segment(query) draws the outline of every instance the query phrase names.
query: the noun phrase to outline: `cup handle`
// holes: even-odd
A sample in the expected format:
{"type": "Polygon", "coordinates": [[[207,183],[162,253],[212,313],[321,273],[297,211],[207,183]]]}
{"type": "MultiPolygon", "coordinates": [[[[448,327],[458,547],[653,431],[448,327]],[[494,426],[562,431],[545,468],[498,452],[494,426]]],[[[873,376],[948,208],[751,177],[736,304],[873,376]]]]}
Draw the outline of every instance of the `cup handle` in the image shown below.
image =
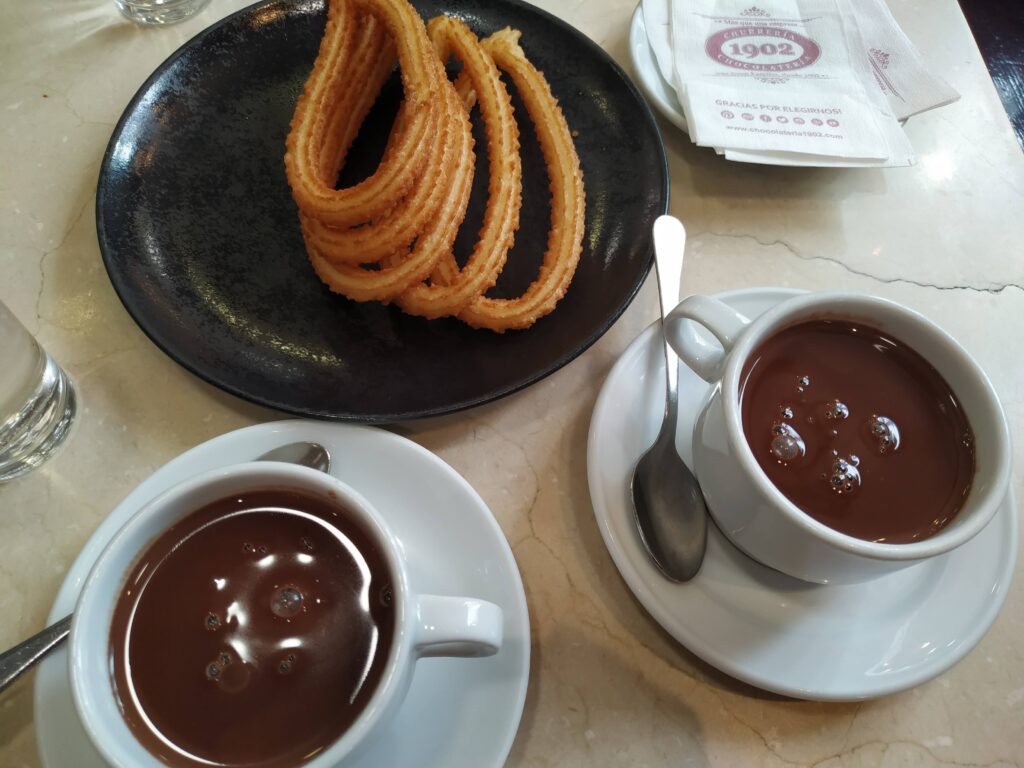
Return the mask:
{"type": "Polygon", "coordinates": [[[491,602],[471,598],[429,595],[418,595],[415,604],[415,633],[414,646],[418,657],[481,657],[494,655],[500,649],[503,639],[503,610],[491,602]]]}
{"type": "Polygon", "coordinates": [[[724,361],[738,338],[750,323],[749,319],[724,303],[708,296],[695,294],[686,298],[669,313],[664,324],[666,335],[670,344],[687,366],[708,382],[716,382],[721,376],[724,361]],[[721,343],[721,349],[699,337],[691,323],[682,323],[684,319],[691,320],[706,328],[721,343]]]}

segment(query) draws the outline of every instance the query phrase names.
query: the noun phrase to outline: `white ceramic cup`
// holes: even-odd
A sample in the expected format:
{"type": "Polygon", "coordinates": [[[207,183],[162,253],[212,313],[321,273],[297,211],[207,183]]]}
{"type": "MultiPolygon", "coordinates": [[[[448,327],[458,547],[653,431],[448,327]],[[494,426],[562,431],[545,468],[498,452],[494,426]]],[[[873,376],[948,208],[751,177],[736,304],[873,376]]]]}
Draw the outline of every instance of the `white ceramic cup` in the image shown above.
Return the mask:
{"type": "Polygon", "coordinates": [[[70,636],[70,677],[75,704],[88,736],[109,764],[117,768],[167,768],[135,739],[119,710],[108,661],[113,610],[126,578],[136,560],[159,534],[193,511],[238,492],[265,488],[298,490],[327,497],[373,533],[387,561],[393,580],[393,597],[396,613],[395,632],[386,666],[376,690],[355,722],[334,742],[302,768],[326,768],[342,765],[372,742],[382,725],[394,716],[409,687],[417,658],[429,656],[488,656],[498,652],[503,640],[503,613],[498,605],[473,598],[416,594],[411,591],[403,551],[381,515],[356,491],[326,473],[296,465],[264,461],[237,465],[203,474],[172,488],[144,506],[116,533],[89,573],[76,606],[70,636]]]}
{"type": "Polygon", "coordinates": [[[990,381],[971,356],[947,333],[916,312],[888,300],[852,293],[811,293],[786,300],[752,321],[718,300],[698,294],[686,298],[668,315],[666,326],[669,341],[688,367],[716,386],[695,427],[693,439],[694,469],[716,524],[735,545],[761,563],[802,580],[819,583],[852,583],[865,581],[949,551],[967,542],[986,526],[1005,497],[1010,479],[1011,449],[1007,421],[990,381]],[[787,499],[770,481],[756,461],[743,433],[740,405],[740,377],[750,353],[781,329],[806,320],[849,319],[883,330],[924,357],[942,375],[960,401],[975,436],[976,474],[962,509],[950,524],[928,539],[904,544],[876,543],[845,535],[812,518],[787,499]],[[718,343],[697,332],[696,323],[708,330],[718,343]]]}

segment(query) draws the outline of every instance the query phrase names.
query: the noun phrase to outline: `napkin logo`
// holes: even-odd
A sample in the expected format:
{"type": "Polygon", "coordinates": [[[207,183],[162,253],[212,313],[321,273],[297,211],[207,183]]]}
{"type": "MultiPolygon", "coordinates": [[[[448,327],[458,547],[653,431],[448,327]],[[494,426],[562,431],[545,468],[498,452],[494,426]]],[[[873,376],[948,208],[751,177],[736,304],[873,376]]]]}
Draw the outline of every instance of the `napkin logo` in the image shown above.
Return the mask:
{"type": "Polygon", "coordinates": [[[870,63],[877,82],[883,93],[891,93],[902,101],[906,101],[884,72],[888,67],[890,63],[891,53],[873,47],[869,49],[870,63]]]}
{"type": "Polygon", "coordinates": [[[741,12],[740,16],[751,17],[758,17],[765,18],[769,16],[768,12],[756,6],[752,6],[741,12]]]}
{"type": "Polygon", "coordinates": [[[707,38],[705,48],[706,55],[717,63],[732,68],[758,72],[785,72],[810,66],[821,56],[821,50],[817,43],[807,37],[783,28],[764,25],[733,27],[720,30],[707,38]]]}

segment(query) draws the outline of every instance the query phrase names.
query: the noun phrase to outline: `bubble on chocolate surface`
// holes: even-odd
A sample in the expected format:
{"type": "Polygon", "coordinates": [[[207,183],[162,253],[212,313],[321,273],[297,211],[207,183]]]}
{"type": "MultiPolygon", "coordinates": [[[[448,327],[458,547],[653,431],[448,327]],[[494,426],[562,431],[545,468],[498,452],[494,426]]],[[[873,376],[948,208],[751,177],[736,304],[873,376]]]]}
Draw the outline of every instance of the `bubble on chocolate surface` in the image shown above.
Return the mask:
{"type": "Polygon", "coordinates": [[[204,624],[207,630],[214,631],[220,628],[221,624],[221,620],[218,614],[211,612],[207,614],[204,624]]]}
{"type": "Polygon", "coordinates": [[[773,457],[781,462],[791,462],[805,455],[806,451],[805,443],[799,433],[789,423],[777,423],[772,426],[772,439],[770,445],[770,450],[773,457]]]}
{"type": "Polygon", "coordinates": [[[252,544],[247,542],[243,544],[243,551],[247,553],[251,554],[256,552],[256,547],[252,544]]]}
{"type": "Polygon", "coordinates": [[[311,551],[315,548],[312,539],[307,536],[303,536],[300,542],[303,548],[307,551],[311,551]]]}
{"type": "Polygon", "coordinates": [[[878,451],[883,454],[897,450],[900,444],[900,432],[898,427],[893,420],[885,416],[877,415],[873,415],[869,422],[869,432],[875,438],[878,451]]]}
{"type": "Polygon", "coordinates": [[[392,602],[393,598],[392,588],[390,584],[385,586],[380,589],[380,602],[385,606],[390,606],[392,602]]]}
{"type": "MultiPolygon", "coordinates": [[[[835,458],[831,466],[831,472],[827,477],[831,490],[840,496],[852,494],[861,487],[861,476],[856,464],[845,458],[835,458]]],[[[856,457],[851,455],[851,459],[856,457]]]]}
{"type": "Polygon", "coordinates": [[[292,662],[286,659],[280,662],[278,666],[278,671],[282,674],[286,674],[290,673],[292,668],[292,662]]]}
{"type": "Polygon", "coordinates": [[[785,405],[780,408],[780,412],[783,419],[790,420],[794,418],[794,411],[789,405],[785,405]]]}
{"type": "Polygon", "coordinates": [[[207,665],[205,672],[206,676],[209,680],[215,681],[220,678],[221,668],[219,664],[215,662],[212,662],[207,665]]]}
{"type": "Polygon", "coordinates": [[[221,666],[226,666],[230,664],[232,659],[229,653],[225,651],[221,651],[218,661],[221,666]]]}
{"type": "Polygon", "coordinates": [[[261,555],[265,555],[269,552],[269,548],[265,545],[261,545],[257,548],[257,552],[261,555]]]}
{"type": "Polygon", "coordinates": [[[251,679],[253,670],[249,665],[242,661],[241,663],[225,665],[221,664],[219,675],[216,679],[219,688],[226,693],[238,693],[245,689],[251,679]]]}
{"type": "Polygon", "coordinates": [[[809,387],[811,382],[809,376],[805,374],[798,377],[797,382],[797,392],[802,393],[809,387]]]}
{"type": "Polygon", "coordinates": [[[846,420],[849,416],[849,407],[837,399],[828,403],[826,407],[826,418],[839,421],[846,420]]]}
{"type": "Polygon", "coordinates": [[[297,615],[302,610],[303,597],[302,593],[294,587],[290,586],[285,586],[277,589],[274,593],[271,599],[271,609],[274,614],[280,618],[289,619],[297,615]]]}

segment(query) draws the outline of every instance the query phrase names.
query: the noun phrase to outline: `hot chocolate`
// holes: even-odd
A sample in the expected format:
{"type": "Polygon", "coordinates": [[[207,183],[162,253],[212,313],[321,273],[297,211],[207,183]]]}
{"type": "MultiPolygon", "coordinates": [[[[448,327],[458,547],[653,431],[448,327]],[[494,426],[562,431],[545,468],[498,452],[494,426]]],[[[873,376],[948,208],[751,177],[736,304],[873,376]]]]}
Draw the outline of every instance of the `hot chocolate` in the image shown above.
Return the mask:
{"type": "Polygon", "coordinates": [[[110,635],[110,664],[123,716],[138,739],[149,751],[171,766],[243,766],[265,768],[300,765],[342,735],[362,712],[380,682],[393,642],[395,619],[388,560],[374,536],[338,503],[309,493],[281,490],[259,490],[228,497],[193,512],[158,537],[132,568],[115,608],[110,635]]]}
{"type": "Polygon", "coordinates": [[[960,510],[971,487],[975,469],[973,434],[957,397],[935,368],[897,339],[862,323],[839,320],[819,320],[800,323],[777,332],[750,355],[741,376],[740,395],[743,431],[756,460],[771,482],[802,511],[837,531],[873,542],[906,543],[927,538],[946,526],[960,510]]]}

